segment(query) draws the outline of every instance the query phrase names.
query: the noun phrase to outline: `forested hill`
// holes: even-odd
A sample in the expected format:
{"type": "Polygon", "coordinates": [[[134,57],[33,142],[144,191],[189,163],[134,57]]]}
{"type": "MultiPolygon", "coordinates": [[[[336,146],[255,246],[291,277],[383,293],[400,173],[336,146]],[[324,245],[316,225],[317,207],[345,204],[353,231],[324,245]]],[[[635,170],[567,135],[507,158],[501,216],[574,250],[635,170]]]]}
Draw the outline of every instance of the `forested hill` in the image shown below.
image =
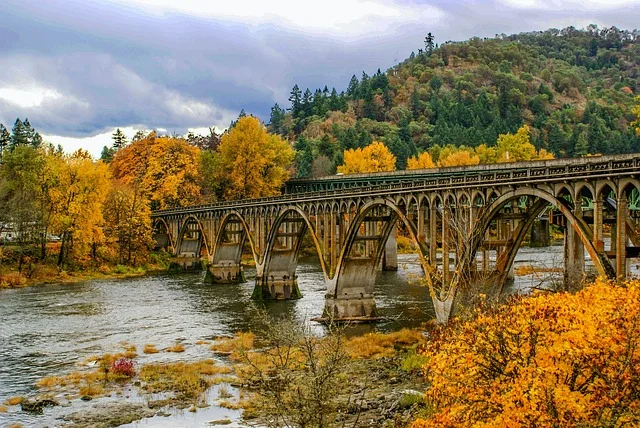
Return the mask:
{"type": "Polygon", "coordinates": [[[462,42],[447,42],[438,46],[430,33],[426,38],[424,46],[401,63],[384,72],[378,71],[372,75],[353,76],[345,91],[339,93],[334,89],[303,90],[296,85],[293,89],[286,110],[276,104],[271,113],[269,128],[295,142],[297,176],[317,176],[335,173],[336,167],[342,164],[344,150],[363,147],[375,140],[383,142],[397,157],[396,169],[405,169],[407,158],[428,150],[435,162],[444,148],[449,152],[460,146],[475,148],[481,145],[494,146],[500,134],[514,133],[525,124],[530,127],[530,140],[537,149],[543,148],[560,158],[593,154],[610,154],[640,151],[640,138],[632,129],[634,97],[640,92],[640,31],[620,30],[614,27],[601,29],[592,24],[582,31],[571,27],[485,39],[475,38],[462,42]]]}

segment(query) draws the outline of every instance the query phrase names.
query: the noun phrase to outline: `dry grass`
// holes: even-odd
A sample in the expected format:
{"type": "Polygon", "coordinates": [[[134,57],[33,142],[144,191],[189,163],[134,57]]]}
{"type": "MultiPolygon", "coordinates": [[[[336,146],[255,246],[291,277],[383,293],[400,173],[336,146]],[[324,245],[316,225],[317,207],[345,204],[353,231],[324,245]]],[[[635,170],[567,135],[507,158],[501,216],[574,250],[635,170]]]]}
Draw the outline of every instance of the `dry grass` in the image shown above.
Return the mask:
{"type": "Polygon", "coordinates": [[[8,409],[7,406],[3,405],[0,405],[0,413],[6,413],[8,409]]]}
{"type": "Polygon", "coordinates": [[[514,273],[516,276],[537,275],[543,273],[556,273],[564,271],[561,267],[535,267],[531,265],[525,265],[514,268],[514,273]]]}
{"type": "Polygon", "coordinates": [[[164,392],[175,392],[180,399],[197,399],[207,388],[215,383],[213,376],[220,374],[227,374],[231,372],[230,368],[226,366],[216,365],[213,360],[206,360],[204,361],[189,363],[184,362],[168,363],[154,363],[145,365],[140,369],[139,378],[143,383],[142,387],[147,391],[155,393],[164,392]]]}
{"type": "Polygon", "coordinates": [[[228,400],[220,400],[219,402],[219,406],[225,408],[233,410],[237,410],[241,408],[241,407],[238,403],[228,400]]]}
{"type": "Polygon", "coordinates": [[[406,329],[403,329],[399,331],[390,333],[370,333],[362,336],[349,339],[346,344],[347,352],[351,358],[358,359],[376,359],[387,356],[391,356],[399,349],[408,348],[414,345],[425,341],[424,337],[419,331],[406,329]]]}
{"type": "Polygon", "coordinates": [[[143,349],[143,353],[146,354],[154,354],[159,352],[155,345],[153,344],[145,344],[143,349]]]}
{"type": "Polygon", "coordinates": [[[254,344],[255,334],[248,332],[240,332],[231,338],[220,338],[215,340],[210,349],[216,353],[229,354],[231,359],[236,361],[242,359],[241,354],[243,352],[253,348],[254,344]]]}
{"type": "Polygon", "coordinates": [[[124,340],[121,344],[124,350],[123,355],[126,358],[132,359],[137,357],[138,356],[137,352],[137,348],[136,346],[125,341],[124,340]]]}
{"type": "Polygon", "coordinates": [[[5,403],[5,404],[9,406],[13,406],[21,404],[24,399],[24,397],[18,396],[14,397],[12,397],[6,400],[5,403]]]}
{"type": "Polygon", "coordinates": [[[24,428],[24,425],[20,423],[12,423],[8,425],[7,424],[6,428],[24,428]]]}
{"type": "Polygon", "coordinates": [[[179,343],[175,343],[175,344],[167,348],[166,351],[169,352],[180,353],[185,351],[185,347],[183,344],[179,343]]]}
{"type": "Polygon", "coordinates": [[[94,397],[99,396],[104,394],[105,390],[103,386],[102,386],[98,383],[88,383],[85,385],[79,388],[79,394],[82,396],[89,396],[94,397]]]}
{"type": "Polygon", "coordinates": [[[23,287],[27,285],[27,281],[25,277],[21,273],[17,272],[10,272],[0,276],[0,288],[19,288],[23,287]]]}
{"type": "Polygon", "coordinates": [[[41,379],[36,382],[36,386],[39,388],[51,388],[65,384],[64,383],[64,379],[61,377],[53,376],[49,376],[51,377],[46,377],[41,379]]]}
{"type": "Polygon", "coordinates": [[[197,345],[206,345],[210,344],[210,342],[206,340],[199,340],[194,343],[197,345]]]}

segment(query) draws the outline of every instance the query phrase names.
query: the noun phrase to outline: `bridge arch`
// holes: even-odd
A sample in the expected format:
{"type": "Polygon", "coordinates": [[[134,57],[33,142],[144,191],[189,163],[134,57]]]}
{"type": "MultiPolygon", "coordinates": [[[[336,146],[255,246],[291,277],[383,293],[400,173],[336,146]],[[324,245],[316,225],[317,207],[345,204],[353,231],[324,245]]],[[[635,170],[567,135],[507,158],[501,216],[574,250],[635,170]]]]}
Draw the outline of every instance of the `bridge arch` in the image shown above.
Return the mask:
{"type": "MultiPolygon", "coordinates": [[[[211,258],[210,243],[202,223],[199,218],[193,215],[188,215],[185,219],[180,227],[177,242],[176,241],[178,254],[179,256],[183,251],[182,245],[183,247],[184,240],[186,233],[194,230],[188,227],[193,224],[197,225],[197,230],[200,235],[198,238],[200,241],[200,245],[204,245],[208,258],[211,258]]],[[[199,252],[195,256],[200,256],[199,252]]]]}
{"type": "MultiPolygon", "coordinates": [[[[592,242],[593,234],[583,219],[575,216],[567,202],[545,191],[534,188],[521,188],[504,193],[490,205],[485,216],[479,221],[474,231],[470,252],[464,259],[467,264],[473,261],[484,238],[485,233],[491,223],[498,215],[507,203],[522,196],[534,196],[546,202],[534,208],[523,225],[523,229],[527,229],[538,214],[549,204],[559,209],[586,249],[599,275],[611,277],[612,273],[612,268],[599,254],[592,242]]],[[[504,272],[509,270],[527,230],[522,230],[520,235],[515,238],[504,267],[504,272]]],[[[500,290],[504,284],[499,284],[500,290]]]]}
{"type": "MultiPolygon", "coordinates": [[[[258,267],[254,297],[260,299],[266,298],[279,300],[301,297],[298,287],[296,272],[300,251],[304,237],[309,230],[321,265],[325,281],[330,277],[327,266],[316,230],[310,219],[303,209],[293,205],[288,205],[281,208],[273,222],[268,233],[263,258],[258,267]]],[[[322,204],[317,211],[325,209],[331,213],[331,204],[322,204]]]]}
{"type": "Polygon", "coordinates": [[[412,242],[418,250],[419,259],[424,269],[428,268],[421,248],[418,244],[416,227],[392,198],[375,198],[363,204],[349,226],[345,239],[335,270],[334,276],[327,281],[328,285],[325,306],[325,316],[341,319],[375,318],[376,310],[373,292],[376,276],[375,271],[381,260],[384,250],[384,245],[399,220],[404,224],[412,242]],[[355,253],[354,245],[362,239],[363,242],[355,253]]]}
{"type": "MultiPolygon", "coordinates": [[[[176,245],[175,238],[172,233],[171,229],[167,223],[163,218],[160,217],[153,220],[153,229],[154,233],[159,232],[156,234],[166,234],[167,236],[168,245],[172,248],[173,251],[176,251],[176,245]]],[[[159,247],[155,247],[158,248],[163,247],[162,243],[158,242],[159,247]]],[[[155,239],[158,241],[158,238],[155,239]]]]}

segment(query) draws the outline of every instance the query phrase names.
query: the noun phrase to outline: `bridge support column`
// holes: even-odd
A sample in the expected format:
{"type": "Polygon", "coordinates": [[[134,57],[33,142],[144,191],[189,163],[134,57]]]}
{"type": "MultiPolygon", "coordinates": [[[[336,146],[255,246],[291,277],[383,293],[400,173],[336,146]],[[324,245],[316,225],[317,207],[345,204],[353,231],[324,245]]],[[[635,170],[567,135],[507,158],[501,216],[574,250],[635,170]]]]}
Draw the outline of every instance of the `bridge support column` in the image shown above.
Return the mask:
{"type": "Polygon", "coordinates": [[[273,249],[269,266],[269,272],[266,271],[256,277],[252,298],[258,300],[282,300],[297,299],[302,297],[298,287],[297,278],[295,273],[297,261],[296,257],[295,250],[281,249],[273,249]]]}
{"type": "Polygon", "coordinates": [[[368,322],[377,320],[375,299],[373,292],[375,280],[375,268],[371,259],[364,257],[360,259],[350,259],[337,279],[330,280],[328,284],[328,292],[325,298],[325,307],[323,315],[323,320],[341,322],[368,322]]]}
{"type": "Polygon", "coordinates": [[[242,283],[246,281],[242,264],[231,261],[221,261],[216,264],[210,264],[207,269],[207,278],[211,280],[212,283],[219,284],[242,283]]]}
{"type": "Polygon", "coordinates": [[[614,239],[616,243],[615,252],[616,250],[616,277],[623,280],[626,279],[626,249],[627,245],[626,228],[626,222],[628,211],[628,204],[626,196],[623,195],[617,199],[616,224],[615,236],[611,237],[613,243],[614,239]]]}
{"type": "Polygon", "coordinates": [[[385,248],[383,258],[382,270],[387,271],[398,271],[398,257],[396,235],[396,230],[395,228],[390,234],[385,244],[385,248]]]}
{"type": "Polygon", "coordinates": [[[536,219],[532,224],[530,240],[530,247],[548,247],[550,243],[549,224],[547,219],[536,219]]]}
{"type": "Polygon", "coordinates": [[[601,197],[593,201],[593,243],[596,251],[600,252],[604,252],[603,229],[603,201],[601,197]]]}
{"type": "MultiPolygon", "coordinates": [[[[565,261],[563,281],[565,290],[578,290],[581,286],[584,277],[585,259],[584,246],[580,238],[571,225],[567,222],[565,229],[565,236],[564,249],[565,261]]],[[[578,219],[582,219],[582,198],[577,198],[575,202],[574,214],[578,219]]]]}

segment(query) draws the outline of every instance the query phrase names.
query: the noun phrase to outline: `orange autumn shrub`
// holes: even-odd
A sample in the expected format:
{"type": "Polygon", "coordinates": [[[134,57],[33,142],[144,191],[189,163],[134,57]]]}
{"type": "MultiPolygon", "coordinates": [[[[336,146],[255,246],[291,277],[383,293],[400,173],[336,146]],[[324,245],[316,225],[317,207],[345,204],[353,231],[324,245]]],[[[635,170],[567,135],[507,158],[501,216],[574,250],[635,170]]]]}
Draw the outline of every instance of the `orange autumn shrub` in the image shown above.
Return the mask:
{"type": "Polygon", "coordinates": [[[544,294],[519,299],[491,310],[478,309],[472,319],[442,330],[440,336],[426,349],[426,374],[431,384],[425,395],[433,407],[433,416],[413,422],[413,428],[441,427],[523,427],[546,426],[568,427],[605,426],[615,427],[640,425],[640,281],[633,281],[620,285],[599,280],[594,284],[575,294],[544,294]]]}

